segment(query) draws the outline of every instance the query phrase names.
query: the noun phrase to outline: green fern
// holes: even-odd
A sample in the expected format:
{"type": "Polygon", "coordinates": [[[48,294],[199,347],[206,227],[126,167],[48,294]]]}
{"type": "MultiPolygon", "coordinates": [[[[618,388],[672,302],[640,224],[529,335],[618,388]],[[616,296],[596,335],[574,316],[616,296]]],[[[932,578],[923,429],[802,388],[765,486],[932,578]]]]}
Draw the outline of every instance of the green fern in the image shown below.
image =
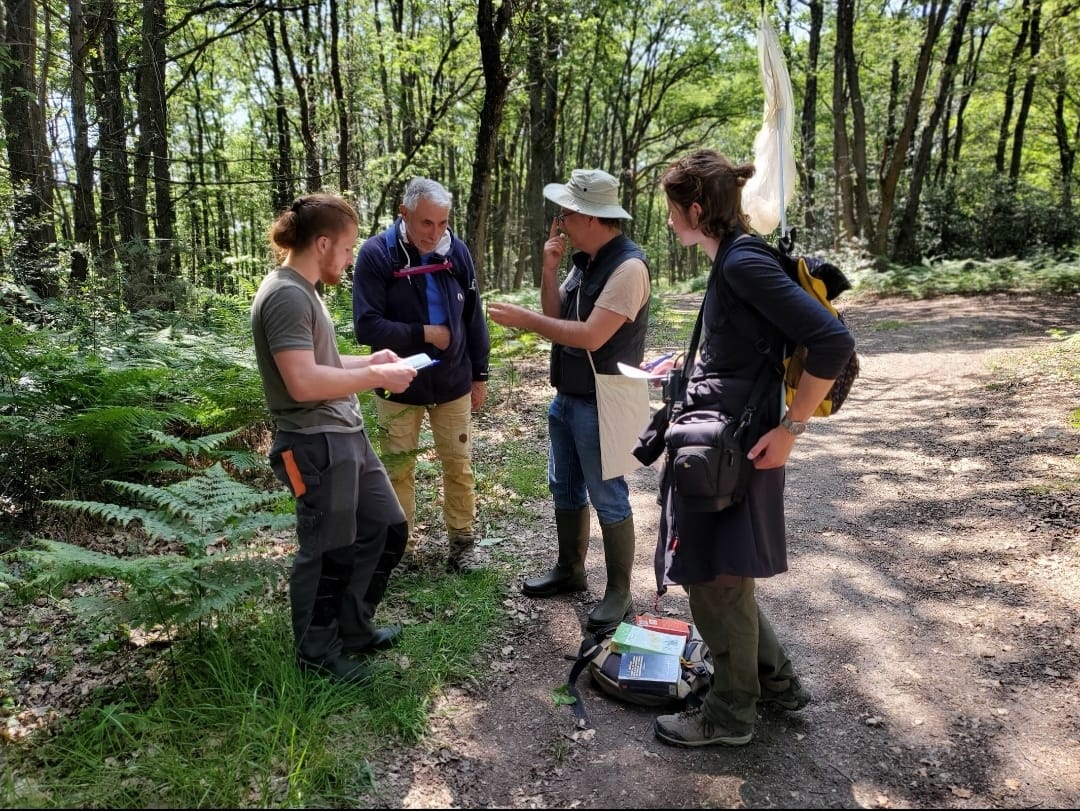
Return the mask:
{"type": "Polygon", "coordinates": [[[39,548],[20,552],[17,556],[29,565],[34,574],[26,583],[33,588],[50,589],[72,582],[97,579],[117,580],[125,584],[125,590],[74,599],[71,603],[79,615],[118,625],[141,628],[161,626],[171,629],[206,620],[263,591],[284,576],[283,566],[272,560],[249,556],[223,556],[196,560],[178,555],[161,555],[121,558],[61,542],[38,539],[39,548]]]}
{"type": "Polygon", "coordinates": [[[144,454],[151,456],[169,454],[176,458],[159,458],[142,467],[148,472],[161,473],[191,473],[209,461],[220,461],[229,465],[232,469],[242,472],[265,466],[265,456],[248,449],[238,449],[222,447],[242,434],[243,429],[236,429],[187,439],[152,429],[147,433],[152,441],[145,447],[144,454]]]}
{"type": "Polygon", "coordinates": [[[161,625],[179,627],[207,619],[264,589],[268,581],[283,575],[281,564],[255,554],[245,543],[261,532],[283,530],[292,526],[295,518],[269,509],[281,502],[280,493],[264,492],[232,479],[219,462],[183,481],[163,487],[120,481],[106,482],[136,503],[132,506],[91,501],[53,500],[49,504],[125,528],[137,524],[151,540],[182,544],[185,554],[149,555],[122,558],[49,539],[38,540],[38,547],[13,553],[30,566],[29,584],[45,589],[80,580],[108,578],[122,582],[126,587],[117,595],[76,603],[80,611],[89,616],[105,615],[116,622],[139,627],[161,625]]]}
{"type": "Polygon", "coordinates": [[[217,463],[186,480],[163,487],[129,482],[107,481],[115,489],[151,507],[131,507],[94,501],[52,500],[46,503],[126,527],[137,521],[149,537],[171,542],[176,541],[187,547],[189,555],[200,556],[207,547],[225,536],[234,541],[248,540],[261,526],[284,527],[289,517],[260,512],[253,516],[247,513],[265,510],[280,501],[280,494],[257,490],[230,477],[221,464],[217,463]]]}

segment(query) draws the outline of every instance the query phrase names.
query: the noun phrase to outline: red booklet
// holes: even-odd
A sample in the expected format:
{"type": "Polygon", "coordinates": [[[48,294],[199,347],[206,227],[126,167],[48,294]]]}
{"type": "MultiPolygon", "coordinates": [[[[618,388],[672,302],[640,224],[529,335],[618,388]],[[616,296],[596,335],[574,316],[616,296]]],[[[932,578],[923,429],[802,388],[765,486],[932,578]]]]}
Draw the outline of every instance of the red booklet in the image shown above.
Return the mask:
{"type": "Polygon", "coordinates": [[[634,621],[635,625],[659,632],[679,636],[685,639],[689,638],[691,631],[691,626],[686,622],[676,619],[643,614],[636,617],[634,621]]]}

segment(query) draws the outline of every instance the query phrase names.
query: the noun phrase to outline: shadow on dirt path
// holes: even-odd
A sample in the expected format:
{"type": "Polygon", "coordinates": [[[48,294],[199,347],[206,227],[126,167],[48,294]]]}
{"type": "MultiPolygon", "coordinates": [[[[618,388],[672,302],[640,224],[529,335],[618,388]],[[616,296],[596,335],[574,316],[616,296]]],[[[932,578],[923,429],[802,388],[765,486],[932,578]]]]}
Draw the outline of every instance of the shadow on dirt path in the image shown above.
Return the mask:
{"type": "MultiPolygon", "coordinates": [[[[376,805],[392,807],[629,808],[652,807],[1075,807],[1080,799],[1080,695],[1076,689],[1080,654],[1080,433],[1068,427],[1068,413],[1080,404],[1080,383],[1054,372],[1051,330],[1080,331],[1080,301],[995,296],[915,302],[884,300],[850,304],[845,315],[858,341],[864,371],[841,415],[814,422],[788,464],[789,573],[758,583],[759,598],[816,700],[801,713],[763,711],[750,746],[685,750],[664,746],[652,734],[655,711],[616,703],[585,682],[582,691],[596,733],[576,734],[571,711],[552,702],[581,640],[581,622],[603,592],[602,545],[594,517],[587,598],[524,599],[513,586],[506,603],[515,629],[493,658],[490,683],[476,693],[454,691],[440,699],[428,740],[377,765],[376,805]]],[[[633,583],[637,610],[653,610],[652,550],[656,534],[655,471],[645,468],[630,477],[639,542],[633,583]]],[[[530,526],[504,529],[525,575],[551,565],[553,526],[550,504],[540,501],[530,526]]],[[[551,396],[538,363],[530,402],[516,405],[537,415],[536,448],[544,453],[543,406],[551,396]]],[[[686,596],[675,588],[655,608],[689,620],[686,596]]]]}

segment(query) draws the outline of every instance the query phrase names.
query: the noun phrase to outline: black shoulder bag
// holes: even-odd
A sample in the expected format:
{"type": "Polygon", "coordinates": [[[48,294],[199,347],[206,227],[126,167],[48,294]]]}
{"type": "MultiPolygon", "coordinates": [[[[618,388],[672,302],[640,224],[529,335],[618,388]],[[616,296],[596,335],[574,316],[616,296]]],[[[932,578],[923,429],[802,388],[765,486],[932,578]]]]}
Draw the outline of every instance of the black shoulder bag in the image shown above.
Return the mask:
{"type": "MultiPolygon", "coordinates": [[[[781,371],[772,361],[770,347],[763,341],[755,342],[756,349],[763,357],[762,365],[741,416],[736,417],[716,409],[687,409],[686,392],[688,377],[692,372],[701,334],[705,303],[703,299],[682,368],[672,370],[665,389],[665,397],[670,405],[670,418],[665,437],[667,453],[667,473],[671,481],[678,509],[694,512],[716,512],[743,501],[754,465],[747,455],[759,435],[754,429],[755,417],[764,399],[779,383],[781,371]]],[[[707,297],[713,274],[722,274],[722,261],[714,266],[706,290],[707,297]]]]}

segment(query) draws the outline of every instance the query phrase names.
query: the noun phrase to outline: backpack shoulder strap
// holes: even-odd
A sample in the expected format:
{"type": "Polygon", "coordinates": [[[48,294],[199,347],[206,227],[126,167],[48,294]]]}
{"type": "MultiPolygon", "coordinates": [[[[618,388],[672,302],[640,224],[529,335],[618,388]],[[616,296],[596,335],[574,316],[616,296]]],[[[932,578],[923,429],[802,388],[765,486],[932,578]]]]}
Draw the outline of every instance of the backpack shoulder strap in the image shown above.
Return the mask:
{"type": "Polygon", "coordinates": [[[575,699],[571,707],[575,717],[577,726],[582,729],[591,728],[591,723],[584,705],[583,699],[576,685],[577,680],[591,662],[604,652],[606,647],[604,637],[587,636],[582,641],[579,652],[569,673],[566,688],[569,695],[575,699]]]}
{"type": "Polygon", "coordinates": [[[401,257],[401,252],[397,237],[397,219],[383,233],[385,244],[391,264],[391,271],[397,271],[406,264],[401,257]]]}

